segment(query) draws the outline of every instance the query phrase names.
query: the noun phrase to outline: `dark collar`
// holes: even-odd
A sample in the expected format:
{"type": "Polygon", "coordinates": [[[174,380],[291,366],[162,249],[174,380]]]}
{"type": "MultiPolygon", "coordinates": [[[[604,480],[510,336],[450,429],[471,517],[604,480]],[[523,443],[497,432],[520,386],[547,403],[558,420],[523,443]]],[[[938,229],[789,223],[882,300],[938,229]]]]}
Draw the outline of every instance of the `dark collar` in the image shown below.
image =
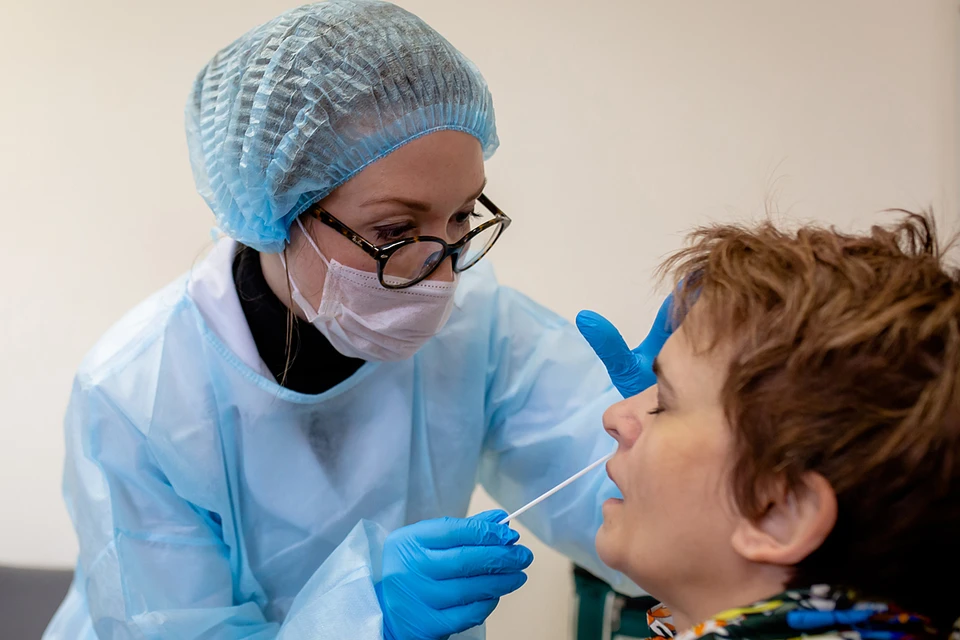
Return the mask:
{"type": "Polygon", "coordinates": [[[269,287],[262,272],[259,252],[240,244],[233,262],[233,277],[243,312],[260,356],[278,383],[291,390],[306,394],[318,394],[328,390],[348,378],[364,364],[362,360],[346,357],[335,350],[329,342],[311,323],[294,316],[293,330],[288,342],[288,317],[290,312],[269,287]]]}

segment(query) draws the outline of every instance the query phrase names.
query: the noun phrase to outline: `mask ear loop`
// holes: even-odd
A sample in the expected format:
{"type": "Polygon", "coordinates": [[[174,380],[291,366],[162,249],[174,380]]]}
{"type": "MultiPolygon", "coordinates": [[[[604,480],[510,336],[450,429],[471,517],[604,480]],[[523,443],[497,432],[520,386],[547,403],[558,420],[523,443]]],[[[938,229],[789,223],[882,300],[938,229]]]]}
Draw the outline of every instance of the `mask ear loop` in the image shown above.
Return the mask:
{"type": "MultiPolygon", "coordinates": [[[[304,313],[308,322],[313,323],[320,315],[318,311],[314,309],[307,299],[303,296],[296,283],[285,259],[285,251],[281,251],[278,255],[286,273],[291,286],[291,297],[304,313]]],[[[298,218],[297,224],[306,237],[308,241],[320,257],[324,263],[329,269],[329,263],[319,250],[312,238],[306,231],[298,218]]]]}
{"type": "Polygon", "coordinates": [[[330,263],[320,250],[311,235],[307,231],[301,222],[299,218],[297,218],[296,223],[312,248],[328,268],[330,267],[330,263]]]}

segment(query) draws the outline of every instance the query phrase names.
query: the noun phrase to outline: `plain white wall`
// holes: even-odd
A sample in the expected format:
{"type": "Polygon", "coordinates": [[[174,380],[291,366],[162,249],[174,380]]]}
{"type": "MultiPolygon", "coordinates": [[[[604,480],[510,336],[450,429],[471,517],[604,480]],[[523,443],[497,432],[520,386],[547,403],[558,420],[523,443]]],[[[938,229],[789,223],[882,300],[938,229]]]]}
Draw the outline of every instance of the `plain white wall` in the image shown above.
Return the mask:
{"type": "MultiPolygon", "coordinates": [[[[572,319],[580,308],[596,308],[613,319],[633,344],[643,336],[660,296],[652,291],[651,268],[697,223],[755,216],[772,197],[788,218],[826,220],[851,229],[873,222],[882,208],[935,206],[946,223],[958,220],[960,29],[957,0],[597,0],[488,0],[483,3],[407,0],[400,3],[422,16],[479,64],[494,91],[502,148],[488,166],[490,194],[516,221],[492,255],[501,279],[572,319]]],[[[293,5],[289,0],[177,0],[149,4],[102,0],[33,2],[6,0],[0,8],[0,124],[0,207],[4,240],[0,271],[7,274],[0,302],[0,405],[4,413],[0,464],[0,562],[65,566],[73,561],[75,541],[60,499],[61,421],[75,366],[100,333],[136,302],[189,267],[208,244],[212,217],[193,189],[182,126],[182,108],[193,77],[211,55],[242,32],[293,5]]],[[[533,543],[538,556],[527,588],[503,602],[490,624],[490,638],[568,638],[570,568],[559,556],[533,543]]]]}

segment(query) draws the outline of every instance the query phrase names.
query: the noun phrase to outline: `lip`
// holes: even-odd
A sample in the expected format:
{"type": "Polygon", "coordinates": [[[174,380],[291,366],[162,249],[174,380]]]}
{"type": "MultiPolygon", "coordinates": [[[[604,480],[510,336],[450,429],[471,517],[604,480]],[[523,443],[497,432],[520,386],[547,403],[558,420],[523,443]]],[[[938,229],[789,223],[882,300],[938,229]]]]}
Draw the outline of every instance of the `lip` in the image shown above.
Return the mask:
{"type": "Polygon", "coordinates": [[[618,498],[609,498],[603,502],[601,509],[603,513],[605,518],[608,510],[613,509],[623,504],[623,500],[618,498]]]}

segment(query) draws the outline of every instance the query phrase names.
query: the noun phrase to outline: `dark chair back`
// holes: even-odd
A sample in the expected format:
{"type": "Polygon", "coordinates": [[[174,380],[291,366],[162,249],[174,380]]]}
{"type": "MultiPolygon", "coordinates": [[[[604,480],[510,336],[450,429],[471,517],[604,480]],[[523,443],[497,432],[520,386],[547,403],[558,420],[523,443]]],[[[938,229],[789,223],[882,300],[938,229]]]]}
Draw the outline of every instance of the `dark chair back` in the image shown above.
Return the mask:
{"type": "Polygon", "coordinates": [[[66,594],[73,578],[73,571],[8,567],[0,566],[0,638],[15,640],[35,640],[40,638],[44,630],[66,594]]]}

